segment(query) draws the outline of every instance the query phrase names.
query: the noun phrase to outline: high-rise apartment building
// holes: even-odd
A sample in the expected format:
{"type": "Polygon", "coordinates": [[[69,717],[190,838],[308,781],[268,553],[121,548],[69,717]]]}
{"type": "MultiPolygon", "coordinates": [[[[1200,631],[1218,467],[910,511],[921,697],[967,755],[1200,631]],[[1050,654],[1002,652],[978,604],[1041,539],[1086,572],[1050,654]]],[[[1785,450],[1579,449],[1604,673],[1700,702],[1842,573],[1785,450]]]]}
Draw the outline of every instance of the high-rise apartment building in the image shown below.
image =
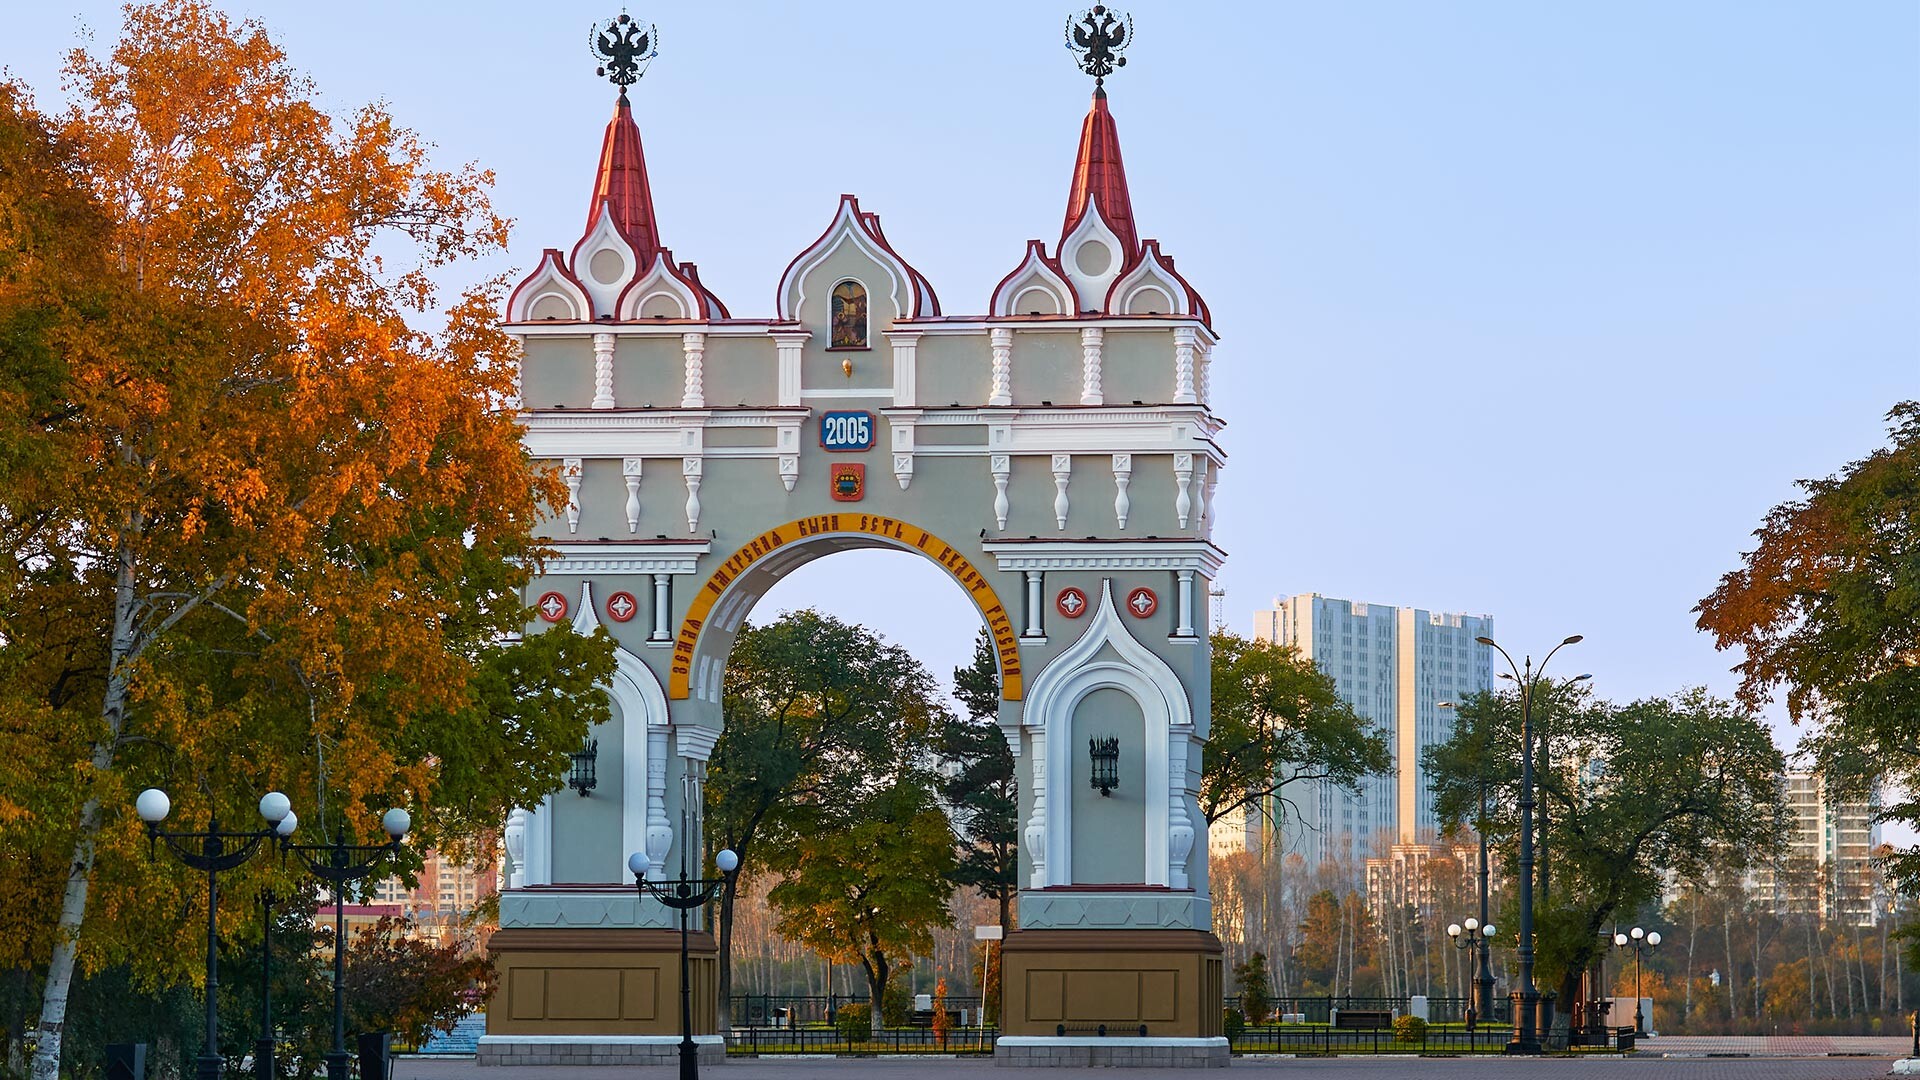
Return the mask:
{"type": "MultiPolygon", "coordinates": [[[[1272,608],[1255,615],[1254,637],[1296,647],[1333,679],[1342,698],[1387,736],[1395,767],[1393,775],[1364,778],[1355,792],[1308,780],[1283,791],[1288,804],[1272,816],[1282,823],[1281,849],[1301,854],[1309,865],[1344,857],[1356,863],[1394,844],[1427,843],[1438,831],[1431,790],[1422,761],[1423,750],[1450,737],[1453,713],[1438,704],[1487,690],[1491,684],[1491,650],[1474,639],[1491,635],[1491,617],[1345,601],[1311,593],[1276,600],[1272,608]]],[[[1244,824],[1250,842],[1259,834],[1261,814],[1255,813],[1244,824]]]]}
{"type": "Polygon", "coordinates": [[[1754,870],[1751,883],[1761,902],[1777,915],[1818,915],[1822,921],[1872,926],[1879,914],[1884,891],[1871,858],[1881,843],[1881,829],[1875,818],[1878,808],[1874,801],[1839,801],[1831,796],[1821,775],[1796,771],[1780,778],[1788,809],[1788,846],[1782,862],[1754,870]]]}

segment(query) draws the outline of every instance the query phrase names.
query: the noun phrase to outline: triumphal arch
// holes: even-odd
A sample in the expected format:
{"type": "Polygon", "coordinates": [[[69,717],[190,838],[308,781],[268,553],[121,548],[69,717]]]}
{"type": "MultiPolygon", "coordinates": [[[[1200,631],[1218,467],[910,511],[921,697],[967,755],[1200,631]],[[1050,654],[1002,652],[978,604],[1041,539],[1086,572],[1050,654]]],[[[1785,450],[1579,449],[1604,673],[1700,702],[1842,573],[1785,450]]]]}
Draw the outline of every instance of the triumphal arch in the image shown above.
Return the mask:
{"type": "MultiPolygon", "coordinates": [[[[951,237],[1005,246],[1009,270],[983,302],[951,313],[870,209],[848,194],[821,211],[818,236],[790,258],[762,315],[737,315],[666,242],[628,89],[636,72],[638,23],[609,27],[629,43],[608,65],[621,88],[599,155],[581,235],[569,247],[547,249],[508,299],[506,326],[523,345],[522,412],[530,454],[561,469],[570,501],[544,528],[556,555],[529,589],[540,629],[606,627],[620,643],[610,722],[595,731],[596,785],[584,796],[566,788],[513,814],[506,833],[511,869],[491,947],[500,966],[481,1061],[670,1061],[678,1032],[678,936],[668,909],[636,896],[625,859],[643,850],[663,876],[703,868],[700,804],[704,766],[724,728],[721,688],[730,647],[758,598],[793,568],[841,550],[882,547],[912,552],[937,564],[971,599],[996,643],[1003,692],[999,720],[1018,765],[1022,827],[1018,929],[1006,936],[1002,1060],[1056,1059],[1049,1051],[1093,1044],[1114,1061],[1224,1063],[1221,948],[1211,929],[1204,826],[1194,801],[1210,711],[1204,599],[1224,556],[1210,539],[1222,453],[1209,394],[1214,335],[1206,302],[1136,219],[1114,116],[1099,83],[1070,156],[1064,101],[1060,166],[1069,191],[1057,236],[951,237]],[[1090,783],[1092,740],[1118,739],[1117,785],[1104,792],[1090,783]]],[[[1069,31],[1090,74],[1110,74],[1130,27],[1098,7],[1069,31]]],[[[713,939],[702,933],[692,979],[699,1030],[716,1032],[713,939]]],[[[1161,189],[1162,204],[1192,194],[1161,189]]]]}

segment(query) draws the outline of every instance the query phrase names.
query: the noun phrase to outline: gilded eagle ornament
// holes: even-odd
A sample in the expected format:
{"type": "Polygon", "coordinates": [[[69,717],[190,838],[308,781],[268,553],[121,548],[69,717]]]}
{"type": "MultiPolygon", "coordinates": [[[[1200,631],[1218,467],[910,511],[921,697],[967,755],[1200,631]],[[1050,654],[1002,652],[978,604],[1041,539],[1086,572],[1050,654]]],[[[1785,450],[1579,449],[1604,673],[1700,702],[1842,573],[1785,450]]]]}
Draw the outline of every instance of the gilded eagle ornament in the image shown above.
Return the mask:
{"type": "Polygon", "coordinates": [[[643,23],[623,11],[618,17],[602,27],[597,24],[590,29],[589,50],[600,63],[595,75],[607,78],[619,88],[621,100],[626,98],[626,88],[634,84],[644,73],[647,62],[657,55],[657,26],[643,23]]]}
{"type": "Polygon", "coordinates": [[[1070,19],[1066,26],[1067,47],[1076,54],[1077,62],[1082,71],[1096,78],[1096,88],[1102,87],[1104,78],[1126,63],[1123,53],[1135,34],[1130,16],[1096,4],[1090,10],[1070,19]]]}

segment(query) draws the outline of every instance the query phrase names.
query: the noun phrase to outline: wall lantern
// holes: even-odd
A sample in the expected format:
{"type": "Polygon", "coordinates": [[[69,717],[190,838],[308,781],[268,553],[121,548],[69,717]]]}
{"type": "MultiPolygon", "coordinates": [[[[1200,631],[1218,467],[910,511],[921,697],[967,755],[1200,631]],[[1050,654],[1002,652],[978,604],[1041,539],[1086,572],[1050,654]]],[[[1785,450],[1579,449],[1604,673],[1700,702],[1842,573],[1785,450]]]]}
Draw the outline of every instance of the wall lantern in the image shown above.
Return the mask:
{"type": "Polygon", "coordinates": [[[584,797],[596,786],[597,739],[585,739],[579,749],[571,753],[571,766],[567,780],[568,785],[584,797]]]}
{"type": "Polygon", "coordinates": [[[1119,785],[1118,771],[1119,741],[1117,737],[1089,739],[1091,766],[1090,784],[1105,798],[1119,785]]]}

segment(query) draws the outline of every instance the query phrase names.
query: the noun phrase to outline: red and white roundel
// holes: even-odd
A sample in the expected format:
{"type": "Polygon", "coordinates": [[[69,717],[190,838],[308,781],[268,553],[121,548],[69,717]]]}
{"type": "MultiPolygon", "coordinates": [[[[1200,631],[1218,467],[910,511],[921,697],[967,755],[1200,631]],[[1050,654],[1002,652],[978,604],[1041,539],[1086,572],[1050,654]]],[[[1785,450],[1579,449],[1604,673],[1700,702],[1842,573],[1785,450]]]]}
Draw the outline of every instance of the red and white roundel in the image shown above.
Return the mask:
{"type": "Polygon", "coordinates": [[[1151,616],[1157,609],[1157,597],[1151,589],[1144,587],[1140,587],[1129,592],[1126,601],[1126,606],[1130,613],[1136,617],[1143,618],[1151,616]]]}
{"type": "Polygon", "coordinates": [[[1088,606],[1088,601],[1083,591],[1074,587],[1069,587],[1060,591],[1056,598],[1056,609],[1067,618],[1077,618],[1084,614],[1088,606]]]}
{"type": "Polygon", "coordinates": [[[565,596],[555,591],[550,591],[543,594],[537,602],[536,607],[541,618],[550,623],[559,622],[568,612],[568,602],[565,596]]]}
{"type": "Polygon", "coordinates": [[[606,604],[607,615],[615,622],[625,623],[634,617],[638,610],[637,602],[632,593],[625,591],[611,593],[606,604]]]}

